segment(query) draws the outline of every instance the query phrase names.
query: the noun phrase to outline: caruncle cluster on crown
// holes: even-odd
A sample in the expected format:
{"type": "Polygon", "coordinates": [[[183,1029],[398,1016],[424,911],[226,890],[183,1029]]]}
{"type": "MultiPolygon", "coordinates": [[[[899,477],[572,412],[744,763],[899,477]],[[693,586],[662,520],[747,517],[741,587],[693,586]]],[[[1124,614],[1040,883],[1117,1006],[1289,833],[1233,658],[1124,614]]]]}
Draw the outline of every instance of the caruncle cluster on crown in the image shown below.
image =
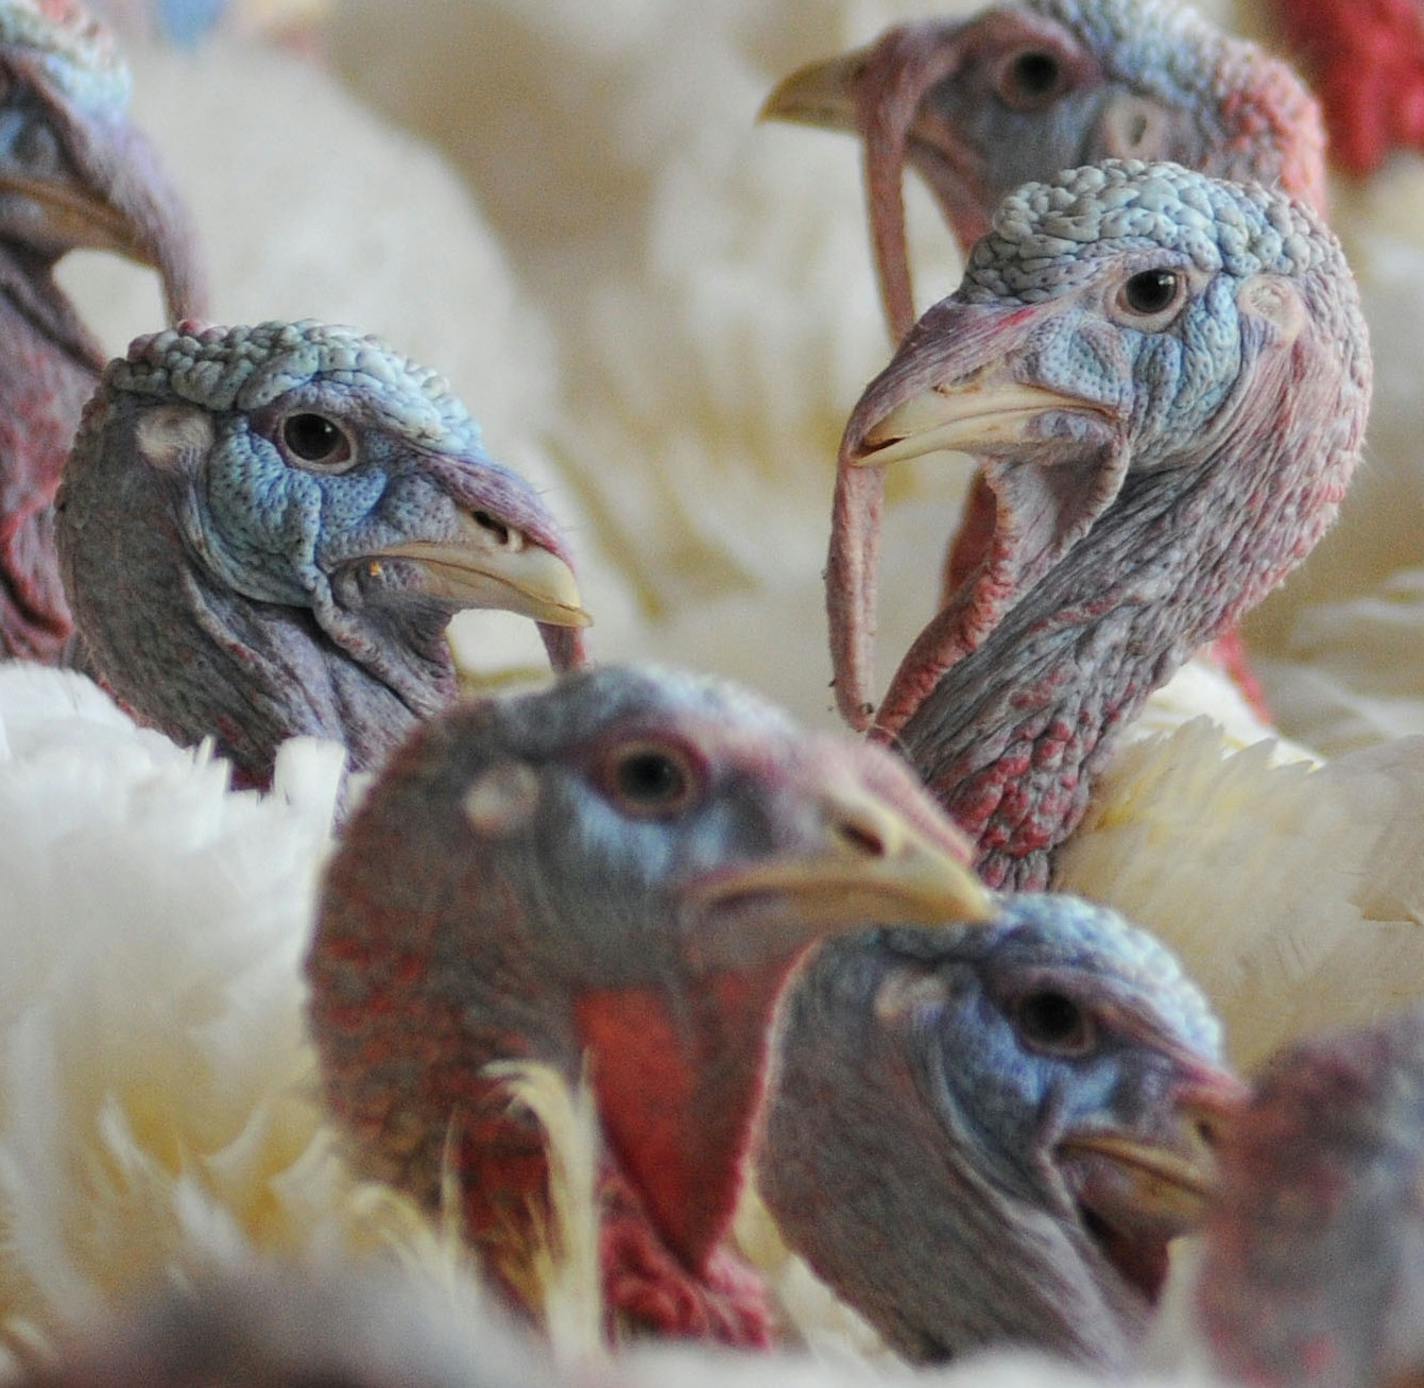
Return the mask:
{"type": "Polygon", "coordinates": [[[1047,301],[1092,271],[1093,261],[1139,247],[1178,250],[1205,274],[1224,270],[1238,278],[1264,272],[1301,276],[1323,264],[1342,261],[1340,250],[1318,217],[1300,203],[1260,187],[1213,180],[1174,164],[1127,160],[1106,162],[1064,172],[1052,181],[1025,184],[999,204],[989,234],[976,245],[967,265],[961,296],[973,303],[1013,297],[1028,304],[1047,301]]]}
{"type": "Polygon", "coordinates": [[[292,389],[322,381],[338,385],[368,387],[364,399],[380,421],[407,432],[413,440],[435,452],[462,453],[481,447],[481,431],[442,375],[393,350],[379,338],[344,326],[305,320],[293,323],[268,322],[253,326],[211,327],[187,321],[172,329],[135,339],[125,357],[111,361],[104,374],[104,387],[140,395],[175,396],[211,410],[253,410],[265,407],[292,389]]]}
{"type": "Polygon", "coordinates": [[[110,29],[85,6],[73,0],[0,0],[0,46],[12,46],[32,52],[58,87],[81,105],[92,108],[127,107],[133,82],[110,29]]]}

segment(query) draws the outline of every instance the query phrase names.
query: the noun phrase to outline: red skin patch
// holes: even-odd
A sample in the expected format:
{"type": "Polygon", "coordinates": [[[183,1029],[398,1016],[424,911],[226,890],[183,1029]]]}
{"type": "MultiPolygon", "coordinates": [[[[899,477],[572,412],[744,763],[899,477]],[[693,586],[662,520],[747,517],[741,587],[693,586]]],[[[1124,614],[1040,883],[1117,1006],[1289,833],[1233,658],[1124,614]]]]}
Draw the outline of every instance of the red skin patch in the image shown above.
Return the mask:
{"type": "Polygon", "coordinates": [[[578,999],[578,1030],[594,1058],[594,1084],[609,1145],[644,1198],[667,1243],[692,1273],[701,1273],[724,1237],[740,1192],[750,1134],[763,1091],[768,1031],[772,1009],[787,969],[767,977],[724,974],[708,980],[704,993],[688,998],[684,1015],[674,1015],[667,995],[653,988],[593,991],[578,999]]]}
{"type": "Polygon", "coordinates": [[[1273,0],[1273,7],[1284,34],[1311,73],[1314,87],[1324,109],[1332,161],[1351,173],[1361,177],[1379,168],[1394,149],[1424,147],[1424,5],[1418,0],[1273,0]]]}

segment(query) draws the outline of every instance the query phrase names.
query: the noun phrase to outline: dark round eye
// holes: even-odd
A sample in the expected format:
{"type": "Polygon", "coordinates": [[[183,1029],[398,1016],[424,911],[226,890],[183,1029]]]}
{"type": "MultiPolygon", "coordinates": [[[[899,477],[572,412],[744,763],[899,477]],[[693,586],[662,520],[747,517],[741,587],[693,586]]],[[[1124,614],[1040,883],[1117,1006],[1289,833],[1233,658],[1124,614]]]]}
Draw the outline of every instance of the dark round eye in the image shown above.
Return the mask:
{"type": "Polygon", "coordinates": [[[1033,110],[1042,108],[1058,96],[1063,86],[1064,70],[1059,57],[1050,51],[1031,49],[1017,54],[1004,65],[999,81],[1000,96],[1011,107],[1021,110],[1033,110]]]}
{"type": "Polygon", "coordinates": [[[1154,269],[1140,272],[1130,277],[1123,285],[1120,296],[1122,306],[1130,312],[1141,316],[1153,316],[1171,307],[1178,297],[1181,286],[1181,277],[1174,271],[1162,269],[1154,269]]]}
{"type": "Polygon", "coordinates": [[[353,452],[351,442],[345,431],[324,416],[310,412],[292,414],[282,423],[282,440],[288,450],[298,459],[304,462],[333,466],[351,458],[353,452]]]}
{"type": "Polygon", "coordinates": [[[1020,999],[1014,1010],[1015,1020],[1025,1039],[1036,1046],[1065,1054],[1082,1054],[1091,1047],[1094,1039],[1094,1028],[1090,1016],[1071,998],[1054,990],[1031,993],[1020,999]]]}
{"type": "Polygon", "coordinates": [[[696,788],[696,776],[685,755],[673,749],[649,744],[638,744],[620,750],[610,762],[608,779],[613,793],[626,809],[641,815],[665,815],[675,813],[689,805],[696,788]]]}

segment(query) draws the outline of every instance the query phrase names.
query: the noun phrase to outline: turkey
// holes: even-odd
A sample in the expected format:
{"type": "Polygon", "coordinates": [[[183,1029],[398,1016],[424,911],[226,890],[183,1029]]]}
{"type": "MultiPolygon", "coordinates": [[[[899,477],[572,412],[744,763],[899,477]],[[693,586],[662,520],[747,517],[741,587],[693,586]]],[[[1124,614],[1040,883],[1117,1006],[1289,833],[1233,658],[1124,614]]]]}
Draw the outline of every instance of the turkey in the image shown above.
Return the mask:
{"type": "Polygon", "coordinates": [[[1055,851],[1076,829],[1119,727],[1198,646],[1235,622],[1305,557],[1332,519],[1359,456],[1369,400],[1370,358],[1354,283],[1335,239],[1311,211],[1279,194],[1211,179],[1175,165],[1109,161],[1026,186],[1000,205],[991,234],[977,245],[960,291],[928,312],[855,409],[845,433],[827,584],[841,708],[903,752],[978,847],[978,865],[991,885],[1041,889],[1049,881],[1055,851]],[[948,447],[982,456],[997,508],[992,548],[969,581],[912,645],[877,712],[865,699],[874,611],[873,526],[878,492],[863,488],[865,472],[948,447]]]}
{"type": "Polygon", "coordinates": [[[0,656],[55,661],[64,649],[71,627],[57,569],[51,504],[84,401],[94,388],[103,358],[53,274],[57,262],[76,247],[109,250],[160,270],[171,313],[199,311],[203,293],[186,216],[159,168],[156,154],[128,119],[129,77],[109,33],[77,0],[0,0],[0,656]]]}
{"type": "MultiPolygon", "coordinates": [[[[1017,184],[1109,157],[1167,160],[1225,179],[1281,188],[1321,212],[1325,199],[1324,138],[1317,104],[1289,68],[1254,45],[1230,38],[1189,7],[1170,0],[1033,0],[1025,5],[999,6],[966,22],[934,21],[894,27],[871,47],[794,73],[767,100],[765,116],[850,127],[864,135],[866,186],[876,263],[892,337],[898,345],[915,322],[901,190],[907,158],[925,179],[962,247],[969,248],[988,230],[993,209],[1017,184]]],[[[945,603],[975,570],[993,541],[995,499],[981,472],[971,486],[964,521],[948,552],[942,594],[945,603]]],[[[1211,658],[1230,672],[1259,713],[1265,714],[1264,696],[1234,631],[1210,648],[1211,658]]]]}
{"type": "Polygon", "coordinates": [[[986,917],[986,895],[962,863],[966,847],[894,758],[874,748],[799,733],[783,715],[741,691],[704,680],[610,666],[504,702],[474,704],[432,721],[400,751],[355,816],[327,875],[310,959],[311,1019],[329,1102],[373,1172],[437,1209],[447,1164],[457,1188],[456,1205],[489,1275],[528,1303],[537,1228],[548,1223],[544,1132],[510,1111],[505,1086],[485,1070],[492,1062],[541,1062],[574,1086],[586,1060],[607,1151],[599,1186],[602,1289],[610,1315],[627,1325],[751,1346],[766,1345],[771,1327],[759,1280],[725,1245],[761,1087],[772,1006],[797,960],[816,939],[883,918],[928,922],[986,917]]]}
{"type": "Polygon", "coordinates": [[[1199,1223],[1213,1187],[1216,1124],[1244,1098],[1245,1088],[1220,1064],[1221,1028],[1167,950],[1113,913],[1073,898],[1024,894],[1003,899],[991,927],[937,931],[891,927],[825,945],[802,971],[783,1005],[758,1168],[760,1190],[786,1241],[906,1359],[934,1363],[998,1345],[1032,1345],[1116,1374],[1131,1368],[1166,1274],[1168,1241],[1199,1223]]]}
{"type": "Polygon", "coordinates": [[[228,328],[188,325],[136,340],[126,357],[111,363],[85,416],[58,500],[58,538],[65,585],[88,656],[109,687],[146,722],[189,746],[212,736],[245,785],[268,786],[281,742],[299,734],[344,742],[353,771],[372,771],[414,724],[454,700],[457,678],[444,630],[460,608],[503,608],[535,618],[557,668],[579,663],[585,622],[565,542],[542,501],[525,480],[488,459],[477,427],[442,378],[366,335],[309,321],[228,328]]]}
{"type": "Polygon", "coordinates": [[[1022,182],[1049,178],[1064,169],[1111,158],[1169,161],[1224,179],[1275,186],[1323,212],[1325,198],[1324,135],[1317,103],[1289,67],[1255,45],[1229,36],[1179,0],[1020,0],[961,21],[938,20],[895,26],[869,47],[797,70],[777,86],[763,107],[763,117],[855,131],[865,140],[866,185],[876,262],[892,337],[898,344],[916,321],[905,242],[901,183],[906,161],[924,178],[962,247],[967,248],[989,231],[993,208],[1022,182]]]}

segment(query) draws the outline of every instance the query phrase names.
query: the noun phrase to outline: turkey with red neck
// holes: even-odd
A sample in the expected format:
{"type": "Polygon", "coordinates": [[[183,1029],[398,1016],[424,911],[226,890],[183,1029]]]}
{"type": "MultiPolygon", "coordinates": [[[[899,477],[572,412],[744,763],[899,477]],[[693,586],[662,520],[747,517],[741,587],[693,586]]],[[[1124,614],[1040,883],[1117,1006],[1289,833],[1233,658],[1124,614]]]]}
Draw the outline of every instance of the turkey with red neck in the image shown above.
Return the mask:
{"type": "Polygon", "coordinates": [[[99,350],[52,275],[56,264],[72,249],[110,250],[161,271],[169,309],[176,315],[200,310],[202,291],[186,216],[158,166],[155,153],[127,117],[131,81],[106,28],[76,0],[0,0],[0,655],[54,661],[63,651],[72,628],[56,562],[52,502],[84,403],[93,392],[103,361],[99,350]]]}
{"type": "Polygon", "coordinates": [[[884,918],[927,922],[983,919],[988,898],[963,865],[967,847],[897,761],[877,748],[799,732],[781,713],[729,685],[673,674],[613,667],[568,676],[547,691],[460,708],[426,724],[392,760],[351,823],[326,878],[309,968],[312,1022],[329,1101],[371,1171],[437,1208],[447,1167],[456,1179],[466,1229],[490,1274],[510,1291],[529,1286],[532,1232],[548,1213],[543,1134],[514,1114],[491,1062],[540,1061],[576,1085],[587,1062],[605,1146],[599,1183],[604,1301],[611,1318],[629,1327],[753,1346],[767,1343],[771,1328],[759,1281],[724,1246],[761,1090],[773,1004],[799,959],[816,940],[884,918]]]}
{"type": "MultiPolygon", "coordinates": [[[[762,113],[771,118],[852,131],[863,139],[867,204],[875,260],[891,338],[900,344],[916,318],[906,242],[902,186],[907,162],[922,177],[965,251],[987,232],[995,206],[1019,184],[1107,158],[1168,160],[1216,177],[1278,188],[1323,212],[1325,201],[1325,138],[1317,102],[1290,67],[1253,44],[1229,36],[1178,0],[1025,0],[991,8],[967,20],[930,20],[893,27],[868,47],[793,72],[772,94],[762,113]]],[[[993,541],[994,494],[980,473],[970,488],[964,519],[947,555],[941,599],[946,603],[976,568],[993,541]]],[[[1265,698],[1250,671],[1238,636],[1233,632],[1212,649],[1262,713],[1265,698]]],[[[878,536],[870,535],[860,563],[874,569],[878,536]]]]}
{"type": "Polygon", "coordinates": [[[856,407],[843,438],[827,585],[838,694],[843,710],[910,759],[939,801],[976,842],[979,866],[990,885],[1032,890],[1050,881],[1054,852],[1079,823],[1115,733],[1199,646],[1231,626],[1307,555],[1333,518],[1359,456],[1369,400],[1370,358],[1355,285],[1336,240],[1311,209],[1261,187],[1230,184],[1169,164],[1109,161],[1019,189],[997,211],[992,232],[974,248],[961,289],[928,312],[856,407]],[[878,711],[867,700],[875,599],[873,569],[864,560],[877,516],[880,468],[945,448],[980,459],[997,508],[991,548],[967,582],[911,645],[878,711]]]}

